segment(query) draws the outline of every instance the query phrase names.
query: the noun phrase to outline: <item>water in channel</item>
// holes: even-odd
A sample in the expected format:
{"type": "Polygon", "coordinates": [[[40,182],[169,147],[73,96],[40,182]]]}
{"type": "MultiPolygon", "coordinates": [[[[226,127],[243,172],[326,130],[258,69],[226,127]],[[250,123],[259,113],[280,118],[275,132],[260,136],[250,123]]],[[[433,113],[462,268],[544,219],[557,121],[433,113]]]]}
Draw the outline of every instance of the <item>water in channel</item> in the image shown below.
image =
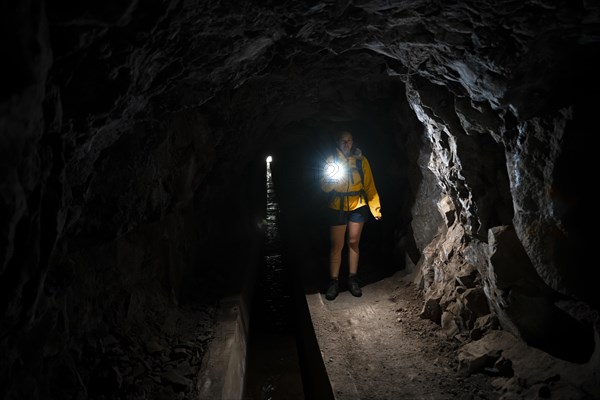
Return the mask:
{"type": "Polygon", "coordinates": [[[282,249],[277,223],[279,208],[272,178],[270,162],[267,161],[266,182],[266,230],[262,261],[257,276],[257,281],[252,305],[244,393],[244,400],[274,400],[281,399],[292,400],[305,398],[303,388],[296,338],[296,314],[291,286],[289,271],[287,271],[283,262],[282,249]]]}

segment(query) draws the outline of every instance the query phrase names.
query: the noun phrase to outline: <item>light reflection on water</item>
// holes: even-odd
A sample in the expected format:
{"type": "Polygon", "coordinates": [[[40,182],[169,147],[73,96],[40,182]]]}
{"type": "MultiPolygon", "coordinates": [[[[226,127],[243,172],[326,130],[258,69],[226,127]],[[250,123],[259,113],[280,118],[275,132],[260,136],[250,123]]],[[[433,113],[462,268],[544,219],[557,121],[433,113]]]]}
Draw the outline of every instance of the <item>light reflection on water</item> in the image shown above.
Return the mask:
{"type": "Polygon", "coordinates": [[[269,163],[267,163],[266,189],[266,215],[261,225],[264,235],[263,259],[258,272],[251,316],[250,338],[248,344],[248,357],[246,367],[246,378],[244,392],[244,400],[255,400],[279,399],[299,400],[304,399],[302,381],[297,350],[295,323],[295,309],[292,298],[289,280],[285,266],[278,226],[279,206],[274,187],[269,163]]]}
{"type": "Polygon", "coordinates": [[[265,300],[275,328],[284,329],[290,324],[289,317],[290,313],[287,310],[290,297],[284,284],[285,280],[282,257],[282,252],[278,226],[279,207],[274,187],[270,165],[270,163],[267,163],[266,189],[266,227],[265,250],[266,248],[264,274],[261,280],[261,288],[263,291],[265,300]]]}

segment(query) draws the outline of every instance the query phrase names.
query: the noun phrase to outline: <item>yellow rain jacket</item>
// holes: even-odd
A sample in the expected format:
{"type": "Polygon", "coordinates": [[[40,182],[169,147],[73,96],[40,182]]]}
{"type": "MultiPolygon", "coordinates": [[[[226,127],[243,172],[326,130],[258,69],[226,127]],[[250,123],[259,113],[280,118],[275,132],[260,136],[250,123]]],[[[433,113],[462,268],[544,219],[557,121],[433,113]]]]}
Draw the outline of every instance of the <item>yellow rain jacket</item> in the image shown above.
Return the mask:
{"type": "Polygon", "coordinates": [[[321,183],[321,187],[324,192],[333,194],[330,197],[329,208],[340,211],[342,206],[345,211],[351,211],[368,204],[372,215],[377,219],[381,219],[381,209],[379,196],[374,181],[371,168],[367,158],[358,152],[348,157],[346,157],[338,148],[335,155],[328,156],[325,162],[325,170],[322,176],[321,183]],[[364,182],[361,182],[361,177],[356,165],[356,159],[362,159],[362,166],[364,178],[364,182]],[[339,206],[342,199],[343,205],[339,206]],[[339,170],[339,174],[333,176],[339,170]]]}

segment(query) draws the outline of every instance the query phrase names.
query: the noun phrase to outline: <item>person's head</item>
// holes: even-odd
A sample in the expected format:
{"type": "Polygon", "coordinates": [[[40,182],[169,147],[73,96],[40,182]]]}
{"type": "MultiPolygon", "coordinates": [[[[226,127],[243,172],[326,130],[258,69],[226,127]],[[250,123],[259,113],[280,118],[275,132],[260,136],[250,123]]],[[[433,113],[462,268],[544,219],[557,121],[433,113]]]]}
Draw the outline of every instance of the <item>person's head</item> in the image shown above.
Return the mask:
{"type": "Polygon", "coordinates": [[[337,136],[336,141],[338,148],[342,151],[345,156],[349,156],[351,154],[353,143],[353,137],[351,133],[347,131],[340,131],[337,136]]]}

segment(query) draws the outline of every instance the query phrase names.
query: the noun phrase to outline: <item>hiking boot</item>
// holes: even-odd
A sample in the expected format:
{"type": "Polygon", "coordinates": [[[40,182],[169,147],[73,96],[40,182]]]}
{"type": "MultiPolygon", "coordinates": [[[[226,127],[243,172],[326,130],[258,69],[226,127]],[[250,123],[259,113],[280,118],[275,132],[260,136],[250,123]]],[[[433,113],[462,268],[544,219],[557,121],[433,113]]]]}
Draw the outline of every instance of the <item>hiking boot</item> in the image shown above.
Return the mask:
{"type": "Polygon", "coordinates": [[[339,283],[337,279],[332,279],[326,292],[325,296],[327,300],[334,300],[337,296],[339,292],[339,283]]]}
{"type": "Polygon", "coordinates": [[[358,297],[362,296],[362,291],[359,285],[357,278],[353,275],[354,276],[349,276],[348,281],[348,286],[349,290],[353,296],[358,297]]]}

